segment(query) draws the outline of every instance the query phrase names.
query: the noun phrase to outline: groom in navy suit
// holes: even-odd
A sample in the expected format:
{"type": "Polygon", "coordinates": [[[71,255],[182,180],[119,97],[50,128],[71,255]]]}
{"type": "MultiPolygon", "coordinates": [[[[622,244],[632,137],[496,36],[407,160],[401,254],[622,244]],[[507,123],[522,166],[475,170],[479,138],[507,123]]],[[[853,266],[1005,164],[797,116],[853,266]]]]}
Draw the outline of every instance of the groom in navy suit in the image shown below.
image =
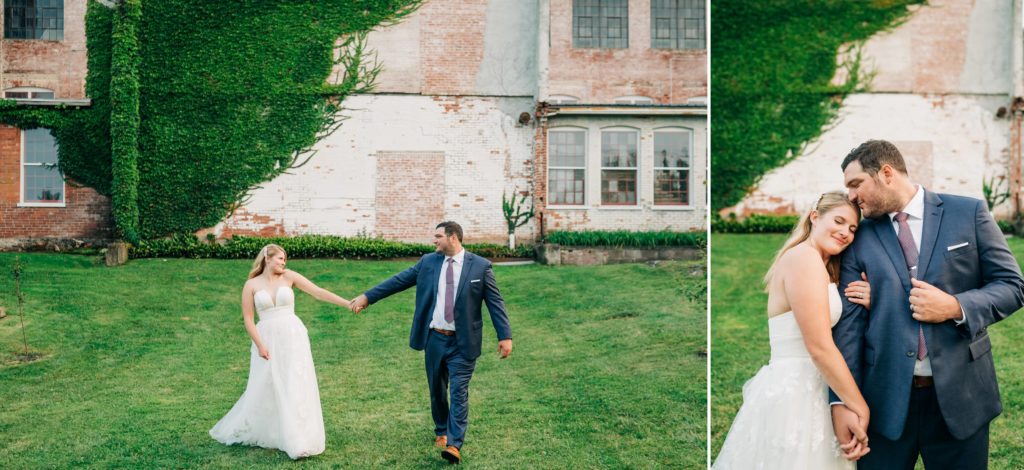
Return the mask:
{"type": "Polygon", "coordinates": [[[435,445],[442,449],[442,457],[452,463],[461,463],[460,451],[468,424],[468,386],[474,370],[476,360],[481,354],[482,330],[481,305],[486,303],[498,340],[498,354],[501,359],[508,357],[512,349],[511,329],[503,301],[489,261],[466,251],[462,248],[463,232],[461,226],[454,222],[443,222],[437,225],[434,236],[435,253],[424,255],[417,264],[381,283],[352,301],[352,310],[358,312],[366,306],[416,285],[416,306],[410,336],[410,347],[425,351],[425,364],[435,430],[435,445]]]}
{"type": "MultiPolygon", "coordinates": [[[[868,433],[871,451],[859,460],[859,469],[913,469],[919,453],[928,469],[983,469],[987,467],[989,422],[1002,411],[987,328],[1024,306],[1024,281],[1018,264],[982,200],[931,192],[910,180],[903,157],[892,143],[872,139],[853,150],[842,163],[849,198],[860,206],[865,217],[851,246],[843,254],[840,282],[842,288],[866,274],[871,286],[870,310],[844,299],[843,314],[832,333],[871,410],[868,433]]],[[[833,396],[832,419],[840,443],[850,442],[849,430],[857,418],[833,396]]]]}

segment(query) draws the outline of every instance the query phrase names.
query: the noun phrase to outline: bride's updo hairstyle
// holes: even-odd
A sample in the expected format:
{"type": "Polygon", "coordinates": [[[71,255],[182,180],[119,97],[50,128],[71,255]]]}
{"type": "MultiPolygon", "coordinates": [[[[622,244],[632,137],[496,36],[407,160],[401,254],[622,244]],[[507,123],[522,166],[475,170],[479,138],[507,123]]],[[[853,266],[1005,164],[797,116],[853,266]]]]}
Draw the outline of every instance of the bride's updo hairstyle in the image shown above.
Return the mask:
{"type": "Polygon", "coordinates": [[[281,247],[275,244],[268,244],[261,249],[255,260],[251,270],[248,276],[249,280],[262,274],[266,266],[266,262],[267,258],[272,257],[279,253],[283,253],[287,256],[285,250],[281,247]]]}
{"type": "MultiPolygon", "coordinates": [[[[766,292],[773,278],[778,261],[788,250],[808,239],[812,229],[811,214],[817,211],[819,219],[832,210],[844,205],[853,209],[859,220],[861,212],[858,206],[849,200],[846,193],[841,191],[824,192],[814,206],[802,215],[799,221],[792,231],[790,236],[776,255],[764,279],[766,292]]],[[[838,282],[841,257],[832,255],[826,265],[831,282],[838,282]]]]}

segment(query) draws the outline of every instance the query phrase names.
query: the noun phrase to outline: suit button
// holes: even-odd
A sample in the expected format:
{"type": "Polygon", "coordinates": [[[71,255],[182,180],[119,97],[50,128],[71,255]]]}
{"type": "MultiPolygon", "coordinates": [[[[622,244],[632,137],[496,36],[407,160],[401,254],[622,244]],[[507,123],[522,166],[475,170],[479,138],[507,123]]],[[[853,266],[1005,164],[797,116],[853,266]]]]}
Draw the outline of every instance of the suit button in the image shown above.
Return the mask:
{"type": "Polygon", "coordinates": [[[906,355],[908,356],[906,357],[913,357],[917,354],[913,351],[907,351],[906,355]]]}

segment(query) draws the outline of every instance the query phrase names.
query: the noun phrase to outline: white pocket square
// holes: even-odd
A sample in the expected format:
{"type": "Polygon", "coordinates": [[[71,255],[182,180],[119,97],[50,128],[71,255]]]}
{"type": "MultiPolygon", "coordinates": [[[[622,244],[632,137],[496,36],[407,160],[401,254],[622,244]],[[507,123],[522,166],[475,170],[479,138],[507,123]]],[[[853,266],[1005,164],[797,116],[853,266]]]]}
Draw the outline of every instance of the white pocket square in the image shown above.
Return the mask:
{"type": "Polygon", "coordinates": [[[947,251],[952,251],[969,245],[969,242],[965,242],[963,243],[947,247],[947,251]]]}
{"type": "Polygon", "coordinates": [[[479,279],[475,280],[471,280],[470,283],[476,283],[482,281],[479,279]]]}

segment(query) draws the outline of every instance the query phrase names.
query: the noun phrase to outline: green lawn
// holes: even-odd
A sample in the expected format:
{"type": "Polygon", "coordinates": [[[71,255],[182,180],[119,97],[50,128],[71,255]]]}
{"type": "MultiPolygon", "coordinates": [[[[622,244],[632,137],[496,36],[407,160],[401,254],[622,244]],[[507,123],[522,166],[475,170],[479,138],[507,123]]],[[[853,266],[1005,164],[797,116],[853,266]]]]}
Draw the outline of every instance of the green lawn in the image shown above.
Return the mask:
{"type": "MultiPolygon", "coordinates": [[[[742,401],[741,386],[770,358],[765,307],[767,296],[762,290],[761,280],[772,258],[785,239],[785,235],[750,235],[714,234],[712,242],[711,270],[711,333],[712,339],[711,424],[712,456],[717,456],[729,427],[742,401]]],[[[993,351],[1004,409],[1003,414],[993,422],[990,432],[990,466],[995,469],[1024,468],[1024,389],[1024,356],[1020,347],[1024,342],[1024,314],[1018,313],[989,329],[993,343],[993,351]]],[[[1010,246],[1020,261],[1024,256],[1024,239],[1010,238],[1010,246]]]]}
{"type": "MultiPolygon", "coordinates": [[[[105,268],[97,257],[47,254],[21,254],[25,267],[26,324],[31,348],[44,354],[42,360],[21,365],[15,358],[21,343],[10,272],[14,254],[0,252],[0,303],[11,314],[0,322],[0,468],[367,468],[445,468],[434,447],[422,354],[407,347],[414,295],[413,289],[376,304],[359,316],[297,292],[297,313],[309,329],[318,375],[327,434],[326,453],[293,464],[283,452],[215,443],[206,433],[242,393],[247,379],[250,341],[243,329],[239,305],[240,289],[252,262],[245,260],[138,259],[118,268],[105,268]]],[[[489,319],[485,321],[484,355],[479,359],[471,388],[470,425],[463,451],[464,465],[474,468],[595,468],[704,467],[706,456],[706,406],[705,309],[703,276],[690,276],[691,263],[592,267],[501,266],[494,268],[514,329],[513,357],[499,362],[489,319]]],[[[411,264],[407,262],[295,260],[288,266],[348,299],[411,264]]]]}

